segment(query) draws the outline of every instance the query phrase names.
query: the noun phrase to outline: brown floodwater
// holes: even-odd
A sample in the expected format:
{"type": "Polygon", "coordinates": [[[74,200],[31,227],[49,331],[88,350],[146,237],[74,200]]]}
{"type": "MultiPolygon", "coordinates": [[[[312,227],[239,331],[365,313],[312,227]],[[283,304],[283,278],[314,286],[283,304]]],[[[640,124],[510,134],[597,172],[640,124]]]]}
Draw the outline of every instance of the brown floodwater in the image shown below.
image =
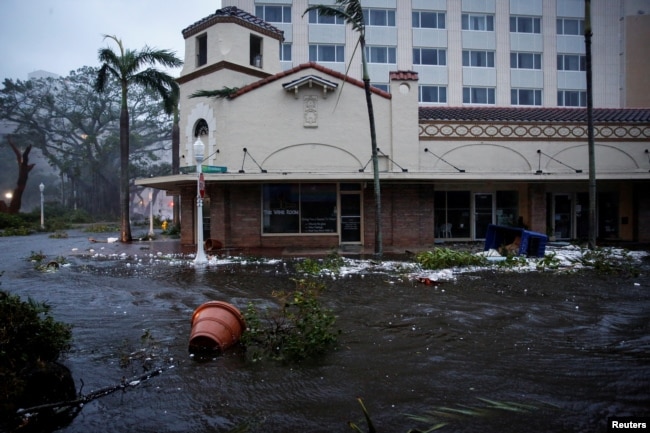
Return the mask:
{"type": "Polygon", "coordinates": [[[367,429],[357,398],[362,398],[378,432],[405,432],[416,427],[424,431],[441,421],[449,422],[440,432],[604,432],[609,416],[648,415],[650,404],[650,263],[641,261],[641,277],[600,276],[592,272],[534,272],[522,273],[487,271],[458,274],[455,280],[430,287],[405,274],[378,269],[337,277],[321,277],[326,287],[321,301],[337,315],[336,328],[341,330],[339,347],[316,361],[294,365],[246,361],[239,348],[200,362],[187,352],[192,311],[206,301],[222,299],[243,309],[249,302],[270,308],[278,304],[271,292],[294,289],[293,258],[270,262],[222,263],[196,269],[188,259],[156,255],[156,243],[131,244],[121,257],[119,245],[90,244],[82,233],[60,241],[41,234],[22,238],[0,238],[1,289],[51,304],[54,318],[73,325],[73,347],[63,360],[83,394],[143,373],[143,368],[163,368],[162,374],[89,403],[59,432],[227,432],[246,427],[248,432],[348,432],[350,420],[367,429]],[[39,272],[25,259],[32,251],[41,251],[51,259],[64,255],[70,264],[52,272],[39,272]],[[94,257],[88,248],[103,254],[94,257]]]}

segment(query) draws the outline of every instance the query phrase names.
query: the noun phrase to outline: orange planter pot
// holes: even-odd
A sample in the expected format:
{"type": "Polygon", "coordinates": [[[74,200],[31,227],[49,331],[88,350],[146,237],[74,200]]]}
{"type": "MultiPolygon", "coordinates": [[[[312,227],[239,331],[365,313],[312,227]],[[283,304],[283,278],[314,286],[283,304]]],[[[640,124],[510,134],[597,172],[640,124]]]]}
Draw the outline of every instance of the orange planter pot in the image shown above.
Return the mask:
{"type": "Polygon", "coordinates": [[[215,250],[218,250],[223,248],[223,246],[222,242],[216,239],[206,239],[204,243],[204,249],[208,252],[215,250]]]}
{"type": "Polygon", "coordinates": [[[198,307],[193,313],[191,323],[192,328],[191,331],[189,345],[190,351],[212,351],[216,350],[223,351],[238,342],[246,326],[245,321],[240,311],[234,305],[221,301],[210,301],[198,307]]]}

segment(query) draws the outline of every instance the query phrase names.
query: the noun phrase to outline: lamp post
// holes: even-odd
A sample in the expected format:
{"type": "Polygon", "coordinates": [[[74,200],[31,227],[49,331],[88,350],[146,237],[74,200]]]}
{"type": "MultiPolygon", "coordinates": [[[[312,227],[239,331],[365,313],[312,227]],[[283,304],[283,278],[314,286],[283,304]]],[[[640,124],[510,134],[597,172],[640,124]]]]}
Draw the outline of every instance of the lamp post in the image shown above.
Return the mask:
{"type": "Polygon", "coordinates": [[[44,191],[45,185],[41,182],[39,186],[40,194],[40,219],[41,229],[45,229],[44,222],[44,197],[43,193],[44,191]]]}
{"type": "Polygon", "coordinates": [[[203,264],[207,262],[207,259],[204,251],[203,242],[203,198],[205,191],[204,178],[202,172],[202,164],[204,157],[204,149],[206,148],[198,136],[193,146],[197,170],[197,211],[196,232],[197,252],[194,261],[195,264],[203,264]]]}
{"type": "Polygon", "coordinates": [[[150,190],[149,195],[149,204],[150,208],[149,217],[150,222],[149,227],[149,231],[148,236],[149,234],[150,239],[153,238],[154,234],[153,223],[153,192],[154,191],[150,190]]]}

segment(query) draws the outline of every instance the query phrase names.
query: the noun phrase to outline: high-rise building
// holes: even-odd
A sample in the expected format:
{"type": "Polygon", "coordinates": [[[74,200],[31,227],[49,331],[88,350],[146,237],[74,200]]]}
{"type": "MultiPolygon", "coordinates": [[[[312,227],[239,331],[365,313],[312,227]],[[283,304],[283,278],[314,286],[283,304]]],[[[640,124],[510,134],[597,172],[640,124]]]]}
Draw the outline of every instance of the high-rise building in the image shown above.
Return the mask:
{"type": "MultiPolygon", "coordinates": [[[[566,107],[586,107],[585,0],[362,0],[365,11],[367,54],[371,81],[374,86],[389,90],[389,71],[412,70],[419,73],[419,100],[421,104],[468,105],[566,107]]],[[[650,51],[650,0],[591,0],[593,86],[594,106],[602,108],[650,107],[649,81],[650,51]]],[[[222,0],[222,6],[235,6],[259,17],[285,32],[280,52],[282,67],[286,69],[312,61],[344,74],[355,53],[358,35],[337,18],[319,16],[316,12],[304,13],[310,5],[335,3],[331,0],[222,0]]],[[[355,78],[361,78],[360,62],[353,62],[348,74],[355,78]]]]}

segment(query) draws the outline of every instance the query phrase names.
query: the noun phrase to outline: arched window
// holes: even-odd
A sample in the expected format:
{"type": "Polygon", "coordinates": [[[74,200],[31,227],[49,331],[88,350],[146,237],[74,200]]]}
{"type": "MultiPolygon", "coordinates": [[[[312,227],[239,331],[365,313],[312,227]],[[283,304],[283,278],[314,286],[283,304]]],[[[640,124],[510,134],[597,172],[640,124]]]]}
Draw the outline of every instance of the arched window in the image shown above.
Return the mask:
{"type": "Polygon", "coordinates": [[[200,119],[196,124],[195,128],[194,129],[194,137],[196,138],[204,136],[207,136],[209,132],[209,128],[207,123],[204,119],[200,119]]]}

